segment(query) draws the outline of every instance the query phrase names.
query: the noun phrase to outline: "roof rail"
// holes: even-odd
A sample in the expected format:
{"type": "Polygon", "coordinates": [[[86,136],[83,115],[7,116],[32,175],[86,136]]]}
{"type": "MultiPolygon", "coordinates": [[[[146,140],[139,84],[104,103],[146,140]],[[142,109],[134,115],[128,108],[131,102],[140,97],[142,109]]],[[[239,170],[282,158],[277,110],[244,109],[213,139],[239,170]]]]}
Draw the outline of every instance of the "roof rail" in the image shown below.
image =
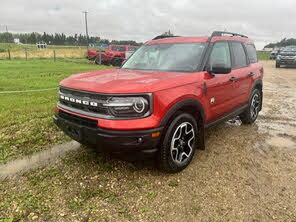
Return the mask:
{"type": "Polygon", "coordinates": [[[168,38],[181,37],[179,36],[165,35],[160,35],[155,37],[151,40],[154,40],[166,38],[168,38]]]}
{"type": "Polygon", "coordinates": [[[214,31],[211,36],[212,37],[219,36],[228,35],[233,36],[237,36],[245,38],[249,38],[246,36],[241,34],[228,32],[222,31],[214,31]]]}

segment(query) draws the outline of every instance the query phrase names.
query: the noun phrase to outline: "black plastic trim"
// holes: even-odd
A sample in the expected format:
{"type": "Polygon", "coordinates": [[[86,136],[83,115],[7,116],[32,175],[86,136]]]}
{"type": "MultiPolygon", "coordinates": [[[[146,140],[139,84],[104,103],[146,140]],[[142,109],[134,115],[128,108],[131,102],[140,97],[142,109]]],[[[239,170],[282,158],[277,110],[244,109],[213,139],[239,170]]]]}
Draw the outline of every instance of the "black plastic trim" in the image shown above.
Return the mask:
{"type": "Polygon", "coordinates": [[[225,115],[222,117],[210,122],[206,124],[205,123],[205,128],[208,128],[215,125],[228,120],[237,116],[245,111],[248,106],[248,104],[246,104],[244,105],[239,107],[234,110],[226,115],[225,115]]]}
{"type": "Polygon", "coordinates": [[[197,100],[191,99],[184,99],[177,103],[173,106],[170,109],[165,115],[162,119],[160,125],[161,126],[166,126],[168,122],[175,113],[183,107],[188,106],[195,106],[197,109],[201,114],[202,118],[202,122],[206,121],[205,120],[205,113],[202,105],[197,100]]]}
{"type": "Polygon", "coordinates": [[[211,36],[212,37],[220,37],[224,35],[238,36],[239,37],[248,38],[248,36],[236,33],[229,32],[223,31],[214,31],[211,36]]]}
{"type": "Polygon", "coordinates": [[[67,135],[73,139],[83,144],[92,145],[100,149],[110,152],[115,152],[142,151],[146,150],[146,152],[151,153],[156,152],[158,147],[159,142],[161,137],[153,137],[150,135],[154,132],[162,132],[163,127],[156,128],[144,130],[110,130],[97,127],[98,128],[93,128],[81,125],[62,118],[58,115],[54,115],[53,118],[54,123],[67,135]],[[78,136],[72,134],[73,130],[79,131],[78,136]]]}

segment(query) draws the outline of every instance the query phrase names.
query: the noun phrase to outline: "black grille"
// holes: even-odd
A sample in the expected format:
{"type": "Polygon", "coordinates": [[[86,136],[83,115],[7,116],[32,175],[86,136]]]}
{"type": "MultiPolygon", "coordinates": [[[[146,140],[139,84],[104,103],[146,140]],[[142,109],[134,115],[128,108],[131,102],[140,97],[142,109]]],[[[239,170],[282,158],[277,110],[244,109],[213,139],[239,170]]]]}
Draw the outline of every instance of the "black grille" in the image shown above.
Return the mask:
{"type": "Polygon", "coordinates": [[[87,101],[96,102],[98,106],[95,106],[87,105],[70,101],[69,100],[67,101],[60,98],[60,103],[65,106],[85,111],[89,113],[92,113],[105,115],[109,115],[109,113],[108,108],[103,106],[103,102],[104,104],[108,100],[108,96],[96,93],[81,91],[74,90],[66,88],[61,87],[60,90],[60,95],[63,95],[71,98],[87,101]]]}
{"type": "Polygon", "coordinates": [[[86,127],[96,128],[98,123],[97,120],[86,118],[78,116],[65,112],[61,110],[59,110],[59,117],[70,122],[75,123],[79,125],[88,126],[86,127]]]}

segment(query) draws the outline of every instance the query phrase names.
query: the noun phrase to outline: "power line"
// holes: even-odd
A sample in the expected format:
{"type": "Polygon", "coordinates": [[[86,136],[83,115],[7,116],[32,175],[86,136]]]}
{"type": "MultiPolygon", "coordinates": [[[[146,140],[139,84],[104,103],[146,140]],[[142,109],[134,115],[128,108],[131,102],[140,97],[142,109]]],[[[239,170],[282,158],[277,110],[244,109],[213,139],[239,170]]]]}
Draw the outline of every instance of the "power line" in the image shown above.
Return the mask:
{"type": "Polygon", "coordinates": [[[87,11],[83,11],[83,12],[85,16],[85,24],[86,32],[87,44],[87,48],[88,50],[89,42],[88,27],[87,20],[87,14],[88,12],[87,11]]]}

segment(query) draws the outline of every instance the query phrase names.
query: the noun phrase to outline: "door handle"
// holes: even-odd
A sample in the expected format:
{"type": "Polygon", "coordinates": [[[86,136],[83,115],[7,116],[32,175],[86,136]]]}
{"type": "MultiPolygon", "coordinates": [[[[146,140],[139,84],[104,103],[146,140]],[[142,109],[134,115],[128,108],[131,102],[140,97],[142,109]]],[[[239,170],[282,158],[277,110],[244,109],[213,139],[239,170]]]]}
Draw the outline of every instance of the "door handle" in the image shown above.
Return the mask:
{"type": "Polygon", "coordinates": [[[250,77],[254,76],[256,74],[252,72],[251,72],[247,75],[250,77]]]}
{"type": "Polygon", "coordinates": [[[232,77],[228,80],[232,82],[238,81],[237,80],[237,78],[236,77],[232,77]]]}

